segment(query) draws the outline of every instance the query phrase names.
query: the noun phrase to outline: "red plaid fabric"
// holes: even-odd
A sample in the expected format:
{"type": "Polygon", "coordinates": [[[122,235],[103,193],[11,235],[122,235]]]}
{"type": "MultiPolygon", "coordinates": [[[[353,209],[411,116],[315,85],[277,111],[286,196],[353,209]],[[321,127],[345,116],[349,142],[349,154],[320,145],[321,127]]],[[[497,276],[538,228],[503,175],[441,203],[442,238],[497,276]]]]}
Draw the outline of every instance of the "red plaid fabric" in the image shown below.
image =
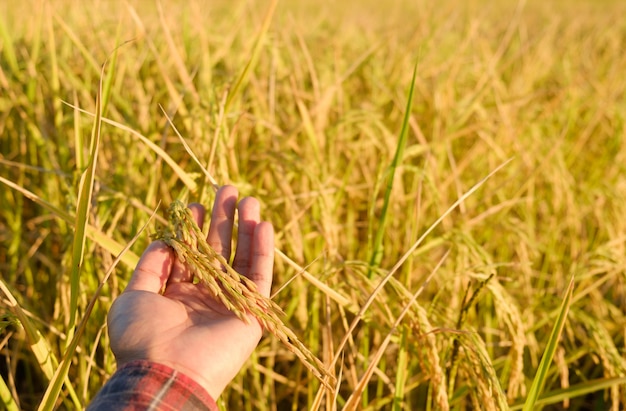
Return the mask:
{"type": "Polygon", "coordinates": [[[203,387],[189,377],[167,366],[145,360],[137,360],[129,363],[117,370],[96,396],[87,409],[89,411],[102,411],[106,410],[135,411],[145,410],[164,411],[182,410],[186,411],[199,410],[218,411],[217,405],[203,387]]]}

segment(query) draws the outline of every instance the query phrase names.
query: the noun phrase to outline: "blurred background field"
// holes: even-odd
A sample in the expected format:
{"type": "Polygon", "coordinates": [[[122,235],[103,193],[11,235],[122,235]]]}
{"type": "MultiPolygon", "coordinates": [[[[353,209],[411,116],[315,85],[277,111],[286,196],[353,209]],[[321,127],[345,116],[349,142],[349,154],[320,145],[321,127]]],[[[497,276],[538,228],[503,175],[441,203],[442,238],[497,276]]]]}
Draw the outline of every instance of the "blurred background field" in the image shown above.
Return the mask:
{"type": "Polygon", "coordinates": [[[569,309],[535,409],[618,410],[626,408],[626,298],[626,4],[619,1],[454,1],[236,1],[44,1],[0,2],[0,364],[0,393],[6,409],[37,409],[66,350],[75,321],[86,317],[87,305],[119,252],[139,231],[160,203],[158,214],[105,283],[71,359],[67,380],[54,403],[60,410],[84,407],[116,368],[106,334],[106,313],[113,299],[123,290],[138,256],[162,223],[166,206],[175,198],[212,203],[212,184],[175,134],[177,129],[201,163],[220,184],[231,184],[262,201],[263,218],[275,224],[278,250],[275,273],[275,299],[286,311],[288,324],[327,365],[336,357],[337,393],[322,396],[319,382],[274,338],[269,335],[219,401],[224,410],[364,409],[422,410],[523,409],[573,277],[569,309]],[[89,149],[101,68],[108,59],[104,72],[103,122],[89,213],[85,259],[78,276],[72,273],[74,235],[81,174],[89,167],[89,149]],[[405,144],[400,138],[414,66],[417,70],[405,144]],[[505,163],[474,192],[471,188],[505,163]],[[359,314],[374,293],[372,305],[359,314]]]}

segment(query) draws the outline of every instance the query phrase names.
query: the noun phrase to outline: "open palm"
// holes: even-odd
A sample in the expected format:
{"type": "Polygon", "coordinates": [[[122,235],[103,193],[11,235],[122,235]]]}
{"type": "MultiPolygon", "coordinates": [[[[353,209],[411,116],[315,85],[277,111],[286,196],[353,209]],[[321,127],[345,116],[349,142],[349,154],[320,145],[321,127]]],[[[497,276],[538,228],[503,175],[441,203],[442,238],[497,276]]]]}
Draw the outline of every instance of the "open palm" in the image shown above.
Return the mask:
{"type": "MultiPolygon", "coordinates": [[[[111,346],[119,367],[132,360],[145,359],[167,365],[192,377],[216,399],[228,384],[233,379],[256,346],[263,332],[257,320],[246,324],[214,299],[204,284],[193,284],[193,275],[186,266],[177,260],[173,251],[162,242],[156,241],[149,246],[142,256],[125,291],[116,299],[109,313],[108,323],[111,346]]],[[[230,257],[234,222],[236,208],[238,213],[237,247],[233,261],[233,268],[256,283],[260,293],[269,297],[272,279],[274,241],[272,224],[260,221],[259,201],[249,196],[237,204],[238,191],[232,186],[224,186],[218,191],[213,209],[207,242],[228,261],[230,257]]],[[[199,226],[202,227],[205,211],[201,205],[191,204],[190,208],[199,226]]]]}

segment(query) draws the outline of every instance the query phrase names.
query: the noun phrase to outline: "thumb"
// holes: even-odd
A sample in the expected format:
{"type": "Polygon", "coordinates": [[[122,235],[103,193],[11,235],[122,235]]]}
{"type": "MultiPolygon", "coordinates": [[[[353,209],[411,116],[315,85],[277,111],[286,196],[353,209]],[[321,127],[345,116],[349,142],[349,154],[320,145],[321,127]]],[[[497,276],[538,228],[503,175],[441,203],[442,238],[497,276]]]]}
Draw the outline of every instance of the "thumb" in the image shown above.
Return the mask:
{"type": "Polygon", "coordinates": [[[173,251],[163,241],[155,241],[149,245],[143,254],[126,288],[129,291],[146,291],[158,293],[164,288],[170,275],[173,264],[175,260],[173,251]]]}

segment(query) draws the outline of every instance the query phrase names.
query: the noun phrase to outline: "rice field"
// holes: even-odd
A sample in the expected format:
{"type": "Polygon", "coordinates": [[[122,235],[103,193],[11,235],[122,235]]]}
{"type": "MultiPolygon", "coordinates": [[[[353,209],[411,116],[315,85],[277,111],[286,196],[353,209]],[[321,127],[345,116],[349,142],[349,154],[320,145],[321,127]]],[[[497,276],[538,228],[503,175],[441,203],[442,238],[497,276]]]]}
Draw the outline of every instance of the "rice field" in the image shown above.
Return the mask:
{"type": "Polygon", "coordinates": [[[331,392],[277,338],[267,333],[244,368],[217,401],[222,410],[623,410],[626,406],[626,154],[626,4],[619,1],[437,1],[171,1],[0,1],[0,396],[5,410],[83,409],[116,368],[106,330],[107,309],[124,288],[150,236],[165,225],[167,205],[175,201],[213,203],[213,183],[235,185],[241,194],[260,199],[263,219],[274,223],[277,247],[273,299],[285,312],[284,322],[337,378],[331,392]]]}

